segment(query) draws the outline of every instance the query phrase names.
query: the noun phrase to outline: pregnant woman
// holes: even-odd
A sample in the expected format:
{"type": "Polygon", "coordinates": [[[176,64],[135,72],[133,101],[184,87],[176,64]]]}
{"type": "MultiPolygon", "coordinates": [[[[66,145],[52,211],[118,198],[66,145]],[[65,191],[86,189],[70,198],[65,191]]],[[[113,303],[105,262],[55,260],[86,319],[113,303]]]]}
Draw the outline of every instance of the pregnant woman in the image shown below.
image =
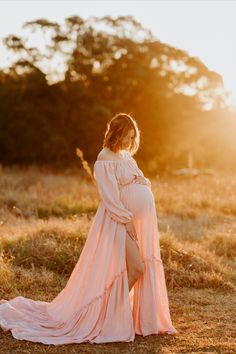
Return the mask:
{"type": "Polygon", "coordinates": [[[127,342],[134,341],[136,334],[144,336],[163,333],[173,334],[177,332],[171,322],[164,272],[160,252],[158,228],[154,197],[151,188],[150,181],[145,177],[132,156],[138,150],[140,135],[136,121],[131,116],[124,113],[119,113],[108,122],[103,143],[103,149],[99,152],[94,167],[94,176],[96,180],[101,200],[89,230],[86,241],[78,261],[65,287],[51,302],[37,301],[20,296],[7,300],[0,301],[0,326],[5,331],[10,330],[14,338],[47,344],[58,345],[83,342],[100,343],[123,341],[127,342]]]}

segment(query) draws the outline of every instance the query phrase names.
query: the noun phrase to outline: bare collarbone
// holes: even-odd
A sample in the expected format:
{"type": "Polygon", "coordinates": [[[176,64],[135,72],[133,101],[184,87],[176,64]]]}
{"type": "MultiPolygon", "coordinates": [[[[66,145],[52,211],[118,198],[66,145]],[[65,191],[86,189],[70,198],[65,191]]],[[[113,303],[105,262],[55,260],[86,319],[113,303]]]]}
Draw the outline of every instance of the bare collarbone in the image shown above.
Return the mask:
{"type": "Polygon", "coordinates": [[[124,158],[120,156],[117,156],[114,152],[114,154],[107,151],[105,151],[101,150],[99,154],[97,155],[97,159],[98,161],[102,160],[106,161],[117,160],[121,160],[124,158]]]}

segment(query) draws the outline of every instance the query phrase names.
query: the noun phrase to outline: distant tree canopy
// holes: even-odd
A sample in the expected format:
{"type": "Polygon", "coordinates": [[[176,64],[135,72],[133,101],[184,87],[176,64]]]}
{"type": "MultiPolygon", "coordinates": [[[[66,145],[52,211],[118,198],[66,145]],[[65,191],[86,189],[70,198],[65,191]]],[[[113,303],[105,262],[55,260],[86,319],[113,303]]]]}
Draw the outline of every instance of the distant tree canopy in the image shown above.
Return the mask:
{"type": "Polygon", "coordinates": [[[177,49],[157,40],[150,31],[146,29],[131,16],[114,18],[108,16],[100,18],[94,17],[85,20],[76,15],[65,19],[62,25],[41,19],[25,23],[24,28],[43,35],[44,48],[32,46],[29,42],[30,34],[25,39],[11,34],[4,39],[5,46],[14,53],[16,59],[13,65],[0,73],[0,163],[7,164],[53,164],[63,166],[77,164],[78,160],[75,151],[78,146],[83,151],[85,159],[92,163],[101,147],[107,121],[116,113],[121,112],[131,113],[138,122],[141,133],[141,145],[136,157],[149,174],[172,168],[176,168],[186,166],[188,155],[193,155],[195,167],[211,167],[231,169],[236,167],[236,146],[234,139],[236,128],[235,112],[229,110],[227,106],[227,95],[220,75],[210,70],[197,58],[189,56],[187,52],[177,49]],[[64,77],[55,81],[59,74],[57,61],[59,57],[66,67],[64,77]]]}

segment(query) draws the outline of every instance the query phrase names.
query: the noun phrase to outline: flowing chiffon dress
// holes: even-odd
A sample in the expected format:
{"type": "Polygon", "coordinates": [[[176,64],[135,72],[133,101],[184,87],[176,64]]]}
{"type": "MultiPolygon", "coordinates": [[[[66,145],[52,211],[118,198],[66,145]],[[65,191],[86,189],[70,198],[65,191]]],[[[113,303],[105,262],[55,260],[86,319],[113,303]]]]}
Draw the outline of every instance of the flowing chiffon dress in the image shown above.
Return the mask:
{"type": "Polygon", "coordinates": [[[134,176],[144,176],[134,159],[127,153],[118,160],[96,160],[93,170],[101,200],[88,232],[85,243],[79,258],[65,286],[51,302],[37,301],[22,296],[18,296],[10,300],[1,300],[0,305],[0,327],[5,331],[10,330],[15,339],[57,345],[86,342],[95,343],[118,342],[127,342],[134,341],[136,334],[144,336],[163,333],[172,334],[177,332],[171,321],[164,271],[160,253],[158,225],[154,197],[150,186],[138,183],[134,176]],[[132,220],[137,233],[137,242],[145,269],[129,292],[128,277],[126,261],[126,229],[124,224],[132,220]]]}

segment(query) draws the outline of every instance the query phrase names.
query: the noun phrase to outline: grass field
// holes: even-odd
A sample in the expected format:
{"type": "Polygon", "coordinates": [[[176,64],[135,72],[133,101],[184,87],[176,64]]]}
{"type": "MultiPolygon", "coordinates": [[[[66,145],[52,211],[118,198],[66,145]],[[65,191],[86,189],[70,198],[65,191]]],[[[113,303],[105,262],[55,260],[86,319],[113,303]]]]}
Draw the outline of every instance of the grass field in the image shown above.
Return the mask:
{"type": "MultiPolygon", "coordinates": [[[[0,353],[38,354],[45,353],[164,353],[236,353],[236,294],[236,176],[222,175],[208,175],[189,178],[180,176],[158,177],[152,180],[152,189],[155,196],[160,233],[162,257],[164,265],[168,290],[172,320],[179,333],[174,336],[163,335],[137,336],[133,343],[123,343],[91,344],[87,343],[66,345],[57,347],[17,340],[12,337],[11,333],[0,330],[0,353]]],[[[93,217],[99,202],[99,197],[96,187],[84,172],[67,170],[63,173],[52,173],[32,167],[28,169],[1,168],[0,176],[0,298],[10,299],[19,295],[29,297],[36,300],[51,301],[64,286],[80,255],[93,217]]]]}

